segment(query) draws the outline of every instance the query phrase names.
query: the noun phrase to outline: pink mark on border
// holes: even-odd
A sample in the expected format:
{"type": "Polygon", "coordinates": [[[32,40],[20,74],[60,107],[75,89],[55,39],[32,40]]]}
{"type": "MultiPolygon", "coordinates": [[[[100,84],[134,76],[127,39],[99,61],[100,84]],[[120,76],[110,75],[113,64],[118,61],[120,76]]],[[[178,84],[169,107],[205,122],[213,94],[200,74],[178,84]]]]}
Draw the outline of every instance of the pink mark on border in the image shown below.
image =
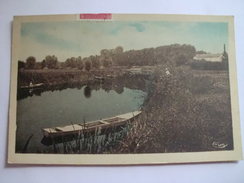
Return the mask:
{"type": "Polygon", "coordinates": [[[80,19],[112,19],[112,14],[110,13],[102,13],[98,14],[80,14],[80,19]]]}

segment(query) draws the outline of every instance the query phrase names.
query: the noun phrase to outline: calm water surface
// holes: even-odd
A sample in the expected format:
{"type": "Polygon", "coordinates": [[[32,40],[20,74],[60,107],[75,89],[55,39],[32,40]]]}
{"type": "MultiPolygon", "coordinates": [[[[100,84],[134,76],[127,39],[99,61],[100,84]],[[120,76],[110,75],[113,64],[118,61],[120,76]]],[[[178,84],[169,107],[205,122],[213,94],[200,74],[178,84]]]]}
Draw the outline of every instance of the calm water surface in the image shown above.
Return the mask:
{"type": "Polygon", "coordinates": [[[59,91],[47,91],[42,93],[41,96],[33,96],[18,100],[17,107],[17,121],[16,144],[16,152],[20,152],[22,151],[29,136],[33,134],[28,147],[28,152],[36,153],[37,152],[41,152],[47,147],[41,144],[41,140],[43,136],[41,130],[42,128],[66,125],[77,123],[99,119],[138,110],[143,103],[146,93],[140,90],[131,89],[124,87],[123,92],[119,93],[113,90],[107,91],[103,89],[93,90],[91,91],[89,87],[84,86],[81,88],[70,88],[59,91]]]}

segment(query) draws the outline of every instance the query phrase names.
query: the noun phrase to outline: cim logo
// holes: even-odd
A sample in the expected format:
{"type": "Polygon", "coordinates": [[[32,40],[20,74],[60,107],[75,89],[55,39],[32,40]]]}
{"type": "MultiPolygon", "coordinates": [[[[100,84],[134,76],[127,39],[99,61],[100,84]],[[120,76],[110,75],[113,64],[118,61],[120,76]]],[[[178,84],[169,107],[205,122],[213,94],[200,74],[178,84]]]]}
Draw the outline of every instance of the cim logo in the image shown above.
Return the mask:
{"type": "Polygon", "coordinates": [[[102,13],[100,14],[80,14],[80,19],[105,19],[103,20],[108,19],[112,19],[112,14],[110,13],[102,13]]]}

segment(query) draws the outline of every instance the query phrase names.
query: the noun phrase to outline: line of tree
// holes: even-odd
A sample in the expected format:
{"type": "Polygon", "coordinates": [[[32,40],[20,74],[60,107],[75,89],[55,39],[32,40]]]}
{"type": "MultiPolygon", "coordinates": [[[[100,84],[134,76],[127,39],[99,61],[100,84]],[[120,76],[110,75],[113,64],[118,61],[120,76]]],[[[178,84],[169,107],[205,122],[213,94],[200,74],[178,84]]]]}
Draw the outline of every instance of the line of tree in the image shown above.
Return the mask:
{"type": "Polygon", "coordinates": [[[19,61],[19,68],[32,69],[51,69],[68,68],[72,69],[76,68],[77,69],[89,71],[92,69],[100,69],[105,67],[109,67],[113,65],[124,66],[132,66],[155,65],[170,62],[176,65],[176,66],[185,64],[189,62],[190,63],[195,55],[196,51],[194,46],[188,45],[172,44],[174,45],[162,46],[155,48],[147,48],[140,50],[134,50],[124,51],[123,47],[119,46],[114,49],[104,49],[100,51],[100,55],[90,55],[92,56],[82,58],[81,56],[68,58],[63,62],[58,61],[58,58],[54,55],[50,56],[50,55],[46,56],[42,62],[37,62],[35,57],[31,56],[26,59],[27,62],[19,61]]]}
{"type": "Polygon", "coordinates": [[[189,45],[185,45],[173,44],[174,45],[162,46],[155,48],[147,48],[140,50],[132,50],[121,53],[115,56],[114,60],[116,61],[118,65],[153,65],[162,64],[168,62],[170,62],[176,65],[182,65],[187,63],[187,62],[192,60],[196,53],[196,50],[194,46],[189,45]]]}

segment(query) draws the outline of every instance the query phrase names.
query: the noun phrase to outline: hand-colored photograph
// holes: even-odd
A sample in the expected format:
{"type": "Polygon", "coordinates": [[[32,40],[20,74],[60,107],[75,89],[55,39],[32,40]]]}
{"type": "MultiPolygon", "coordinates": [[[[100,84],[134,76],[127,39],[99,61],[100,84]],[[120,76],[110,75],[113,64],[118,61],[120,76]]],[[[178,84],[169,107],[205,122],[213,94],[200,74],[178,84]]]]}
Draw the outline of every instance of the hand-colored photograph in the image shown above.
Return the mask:
{"type": "MultiPolygon", "coordinates": [[[[15,115],[10,120],[10,148],[12,154],[22,155],[26,157],[40,154],[45,156],[64,155],[105,155],[133,155],[168,155],[194,153],[226,153],[232,152],[236,155],[225,159],[238,160],[240,154],[235,152],[240,150],[239,144],[238,113],[238,103],[233,102],[232,96],[236,94],[235,85],[235,63],[233,50],[234,40],[229,17],[213,21],[210,16],[203,21],[204,15],[198,20],[197,16],[192,20],[177,17],[173,20],[164,18],[140,19],[124,19],[121,14],[122,19],[114,17],[110,20],[80,20],[79,17],[61,20],[50,17],[45,21],[44,16],[39,16],[30,20],[24,17],[15,20],[13,36],[13,49],[12,72],[16,72],[16,77],[12,75],[11,93],[11,105],[10,116],[15,115]]],[[[177,160],[170,159],[169,162],[185,162],[177,160]]],[[[148,164],[153,163],[146,160],[140,163],[148,164]]],[[[192,159],[187,162],[201,161],[192,159]]],[[[125,164],[113,160],[117,164],[125,164]]],[[[49,160],[44,162],[49,165],[49,160]]],[[[74,164],[68,162],[64,164],[74,164]]]]}

